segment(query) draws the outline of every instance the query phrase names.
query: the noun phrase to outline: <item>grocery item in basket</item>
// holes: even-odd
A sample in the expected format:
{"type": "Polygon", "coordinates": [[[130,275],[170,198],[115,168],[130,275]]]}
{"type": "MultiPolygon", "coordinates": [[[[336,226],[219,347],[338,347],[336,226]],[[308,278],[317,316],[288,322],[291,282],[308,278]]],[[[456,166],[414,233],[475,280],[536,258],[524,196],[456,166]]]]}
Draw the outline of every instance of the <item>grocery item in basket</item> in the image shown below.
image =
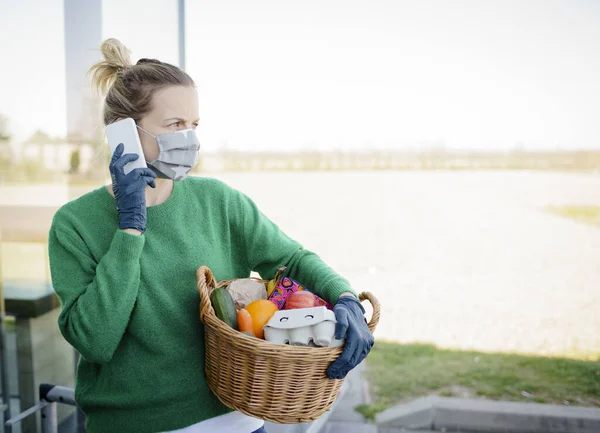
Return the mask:
{"type": "Polygon", "coordinates": [[[279,282],[283,273],[287,270],[287,266],[281,266],[276,273],[276,274],[273,279],[270,280],[267,284],[267,297],[270,297],[276,286],[279,282]]]}
{"type": "Polygon", "coordinates": [[[235,306],[233,299],[229,292],[224,288],[217,288],[210,294],[210,300],[217,317],[234,329],[238,330],[237,312],[235,306]]]}
{"type": "Polygon", "coordinates": [[[227,287],[227,289],[233,298],[236,306],[239,309],[245,308],[249,304],[254,301],[260,299],[267,299],[267,292],[265,284],[252,278],[247,278],[243,279],[237,279],[231,282],[227,287]]]}
{"type": "MultiPolygon", "coordinates": [[[[271,294],[268,299],[276,304],[279,310],[283,310],[287,299],[290,294],[298,291],[307,290],[304,286],[291,278],[285,277],[280,280],[271,294]]],[[[326,301],[316,295],[315,296],[317,306],[324,306],[333,311],[333,307],[326,301]]]]}
{"type": "Polygon", "coordinates": [[[310,346],[314,345],[324,347],[338,347],[344,345],[344,340],[338,340],[334,338],[336,322],[335,314],[330,310],[323,306],[317,307],[277,311],[269,321],[264,329],[264,335],[266,340],[273,343],[282,344],[287,344],[301,346],[310,346]]]}
{"type": "Polygon", "coordinates": [[[243,333],[248,333],[255,337],[254,331],[254,327],[252,317],[246,309],[242,309],[237,311],[238,323],[239,331],[243,333]]]}
{"type": "Polygon", "coordinates": [[[284,309],[288,310],[288,309],[311,308],[316,306],[316,296],[307,290],[302,290],[289,294],[284,305],[284,309]]]}
{"type": "Polygon", "coordinates": [[[267,297],[270,297],[275,288],[277,281],[274,279],[273,279],[269,281],[267,285],[267,297]]]}
{"type": "Polygon", "coordinates": [[[252,318],[255,336],[262,339],[264,336],[263,328],[278,310],[277,306],[273,302],[266,300],[256,300],[249,304],[246,308],[252,318]]]}

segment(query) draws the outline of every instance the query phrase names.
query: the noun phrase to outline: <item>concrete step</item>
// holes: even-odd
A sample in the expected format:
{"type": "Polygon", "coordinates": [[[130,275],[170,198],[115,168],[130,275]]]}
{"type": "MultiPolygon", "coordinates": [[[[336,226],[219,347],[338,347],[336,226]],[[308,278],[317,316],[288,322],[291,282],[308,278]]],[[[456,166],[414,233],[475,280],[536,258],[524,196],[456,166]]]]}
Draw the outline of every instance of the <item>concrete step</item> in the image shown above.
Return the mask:
{"type": "Polygon", "coordinates": [[[423,428],[449,432],[465,431],[474,432],[483,431],[499,433],[519,433],[525,431],[532,433],[600,433],[600,408],[570,407],[557,405],[503,401],[474,400],[450,397],[438,397],[432,396],[418,399],[411,402],[393,407],[377,415],[376,420],[381,433],[391,433],[402,432],[402,428],[413,429],[423,428]]]}

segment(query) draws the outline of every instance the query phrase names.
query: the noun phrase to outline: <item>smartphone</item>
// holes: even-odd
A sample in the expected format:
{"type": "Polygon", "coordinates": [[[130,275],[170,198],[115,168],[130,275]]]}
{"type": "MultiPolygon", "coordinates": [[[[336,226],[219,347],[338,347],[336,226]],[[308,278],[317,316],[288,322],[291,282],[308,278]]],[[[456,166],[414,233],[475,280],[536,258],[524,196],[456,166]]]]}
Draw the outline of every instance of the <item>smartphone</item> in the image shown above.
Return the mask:
{"type": "Polygon", "coordinates": [[[140,155],[137,160],[127,163],[124,168],[124,173],[126,174],[136,168],[143,168],[147,167],[135,121],[131,118],[127,118],[108,125],[105,128],[106,138],[111,151],[111,156],[115,151],[117,146],[122,142],[124,146],[123,154],[133,153],[140,155]]]}

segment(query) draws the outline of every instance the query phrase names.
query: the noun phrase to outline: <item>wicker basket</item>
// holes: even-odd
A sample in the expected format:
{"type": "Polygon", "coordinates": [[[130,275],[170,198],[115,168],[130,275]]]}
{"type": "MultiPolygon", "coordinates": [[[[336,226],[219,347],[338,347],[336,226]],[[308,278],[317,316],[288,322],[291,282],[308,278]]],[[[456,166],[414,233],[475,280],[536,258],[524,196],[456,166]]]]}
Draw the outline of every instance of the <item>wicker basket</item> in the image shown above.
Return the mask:
{"type": "MultiPolygon", "coordinates": [[[[205,370],[208,384],[211,390],[224,405],[253,417],[281,424],[291,424],[314,421],[330,409],[338,395],[343,380],[334,380],[326,378],[326,370],[329,364],[341,354],[342,348],[333,348],[305,347],[275,344],[243,334],[233,329],[216,317],[210,301],[210,294],[215,288],[227,285],[230,281],[224,281],[217,283],[209,267],[201,266],[197,272],[198,289],[200,296],[200,318],[205,326],[205,370]]],[[[380,304],[370,292],[360,293],[360,300],[369,300],[373,307],[373,314],[368,326],[373,333],[379,320],[380,304]]]]}

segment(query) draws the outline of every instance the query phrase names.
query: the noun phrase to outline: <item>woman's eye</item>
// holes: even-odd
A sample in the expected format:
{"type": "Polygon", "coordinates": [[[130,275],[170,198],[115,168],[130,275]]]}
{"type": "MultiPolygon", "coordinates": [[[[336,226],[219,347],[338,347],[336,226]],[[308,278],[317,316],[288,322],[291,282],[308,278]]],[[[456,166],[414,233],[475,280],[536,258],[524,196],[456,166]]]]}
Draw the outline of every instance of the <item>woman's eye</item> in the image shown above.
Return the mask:
{"type": "Polygon", "coordinates": [[[177,127],[179,126],[181,122],[178,121],[178,122],[173,123],[169,125],[170,127],[173,126],[177,127]]]}

